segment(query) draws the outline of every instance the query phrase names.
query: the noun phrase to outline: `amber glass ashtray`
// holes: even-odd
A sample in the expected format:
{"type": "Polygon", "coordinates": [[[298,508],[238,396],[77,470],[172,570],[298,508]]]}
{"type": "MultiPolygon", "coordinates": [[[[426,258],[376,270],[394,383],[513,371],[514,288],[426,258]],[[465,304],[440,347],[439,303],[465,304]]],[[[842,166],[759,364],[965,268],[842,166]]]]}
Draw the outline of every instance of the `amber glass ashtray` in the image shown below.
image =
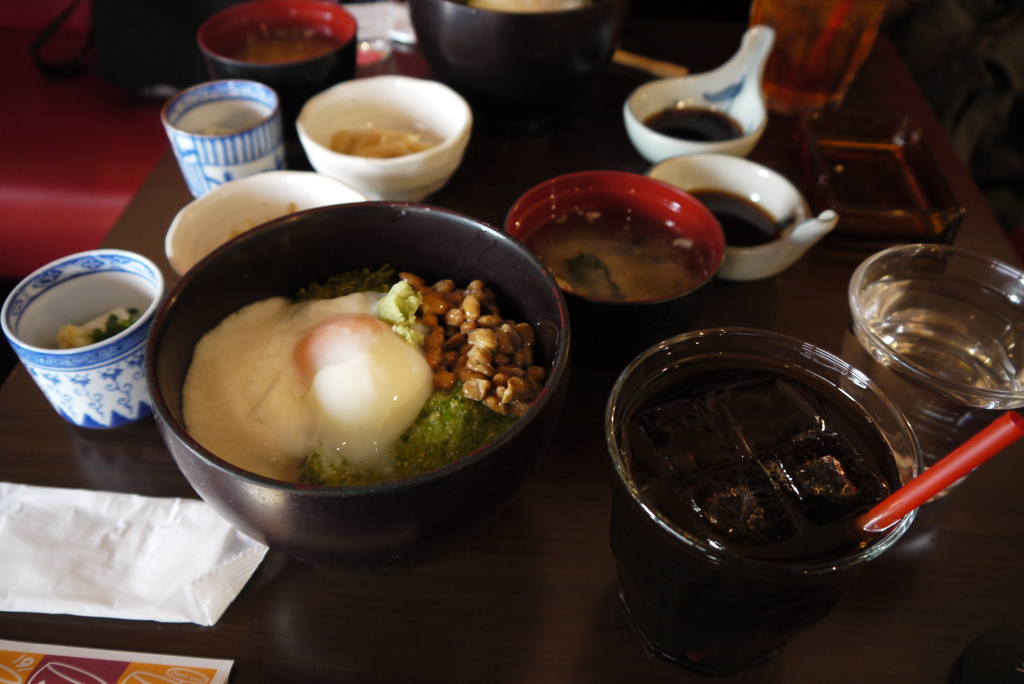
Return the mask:
{"type": "Polygon", "coordinates": [[[902,243],[951,243],[965,211],[958,205],[917,124],[906,116],[857,114],[841,112],[832,112],[802,119],[801,126],[805,144],[809,199],[818,211],[832,208],[839,216],[838,227],[825,239],[832,244],[876,249],[902,243]]]}

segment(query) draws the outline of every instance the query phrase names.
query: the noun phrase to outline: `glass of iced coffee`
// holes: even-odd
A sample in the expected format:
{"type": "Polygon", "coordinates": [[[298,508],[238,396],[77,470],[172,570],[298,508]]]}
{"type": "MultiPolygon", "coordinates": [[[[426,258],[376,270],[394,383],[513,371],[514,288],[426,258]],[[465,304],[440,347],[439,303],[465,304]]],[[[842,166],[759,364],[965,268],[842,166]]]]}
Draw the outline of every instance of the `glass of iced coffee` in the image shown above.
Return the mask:
{"type": "Polygon", "coordinates": [[[897,408],[859,371],[828,352],[793,338],[749,328],[696,331],[672,338],[644,352],[620,375],[609,398],[606,420],[608,446],[616,473],[610,535],[625,613],[648,652],[705,674],[721,675],[741,670],[770,658],[786,641],[825,617],[865,564],[895,543],[909,527],[913,513],[880,535],[866,537],[852,521],[915,476],[921,468],[920,450],[911,428],[897,408]]]}

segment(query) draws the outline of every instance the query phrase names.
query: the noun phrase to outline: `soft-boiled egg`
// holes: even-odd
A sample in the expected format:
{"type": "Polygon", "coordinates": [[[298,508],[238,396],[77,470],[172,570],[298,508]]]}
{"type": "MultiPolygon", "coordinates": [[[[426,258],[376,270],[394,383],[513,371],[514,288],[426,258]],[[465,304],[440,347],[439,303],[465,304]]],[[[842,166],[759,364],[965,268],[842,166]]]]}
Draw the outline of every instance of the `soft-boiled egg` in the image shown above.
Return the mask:
{"type": "Polygon", "coordinates": [[[190,435],[212,453],[245,470],[276,479],[295,481],[303,458],[316,448],[330,449],[355,465],[387,467],[385,450],[415,418],[432,390],[432,373],[423,353],[373,316],[380,293],[358,293],[339,298],[296,303],[281,297],[259,301],[233,313],[199,341],[183,387],[183,417],[190,435]]]}
{"type": "Polygon", "coordinates": [[[354,465],[365,467],[380,463],[385,451],[416,418],[433,389],[433,374],[422,352],[391,330],[390,326],[373,317],[364,315],[343,315],[326,320],[306,335],[296,350],[296,361],[301,374],[311,387],[311,396],[319,423],[317,427],[322,448],[333,451],[354,465]]]}

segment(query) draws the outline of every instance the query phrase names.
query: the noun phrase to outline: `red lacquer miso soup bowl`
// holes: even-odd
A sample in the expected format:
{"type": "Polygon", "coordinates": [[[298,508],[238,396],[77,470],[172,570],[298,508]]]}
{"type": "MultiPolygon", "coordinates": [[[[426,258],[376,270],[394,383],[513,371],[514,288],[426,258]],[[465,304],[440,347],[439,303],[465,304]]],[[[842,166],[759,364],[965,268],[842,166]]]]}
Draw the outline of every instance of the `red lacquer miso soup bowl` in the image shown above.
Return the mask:
{"type": "Polygon", "coordinates": [[[354,78],[356,67],[356,20],[339,4],[325,0],[251,0],[229,6],[208,18],[197,31],[197,41],[211,76],[218,79],[240,78],[258,81],[273,88],[280,97],[286,132],[291,139],[295,137],[295,120],[304,103],[312,96],[340,82],[354,78]]]}
{"type": "Polygon", "coordinates": [[[648,347],[668,337],[687,331],[724,258],[725,240],[719,222],[705,206],[689,194],[673,186],[642,175],[615,171],[589,171],[560,176],[539,184],[522,195],[510,209],[505,222],[505,230],[537,254],[565,292],[574,338],[574,358],[584,365],[604,369],[619,369],[648,347]]]}

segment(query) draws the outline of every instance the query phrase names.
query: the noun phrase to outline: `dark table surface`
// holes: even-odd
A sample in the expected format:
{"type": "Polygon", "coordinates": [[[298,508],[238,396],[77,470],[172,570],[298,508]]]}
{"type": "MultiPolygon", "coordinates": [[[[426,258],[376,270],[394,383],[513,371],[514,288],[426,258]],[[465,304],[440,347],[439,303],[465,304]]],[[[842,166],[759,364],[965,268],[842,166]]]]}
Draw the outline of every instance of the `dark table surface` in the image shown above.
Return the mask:
{"type": "MultiPolygon", "coordinates": [[[[382,574],[343,572],[309,566],[271,551],[247,586],[214,627],[0,612],[0,638],[68,645],[235,659],[235,682],[499,682],[684,682],[704,679],[646,655],[621,614],[608,539],[611,471],[602,436],[603,407],[613,375],[576,369],[569,404],[538,471],[518,498],[484,532],[422,565],[382,574]]],[[[1024,445],[1016,445],[983,467],[948,497],[925,508],[904,540],[866,568],[856,583],[825,621],[791,641],[771,662],[722,682],[944,682],[959,653],[979,634],[1001,624],[1024,624],[1024,505],[1018,492],[1024,479],[1024,445]]],[[[156,496],[195,497],[160,440],[152,419],[112,431],[86,431],[64,424],[19,365],[0,390],[0,480],[37,485],[99,489],[156,496]]],[[[645,172],[649,165],[631,148],[620,117],[623,100],[646,77],[614,65],[585,97],[570,120],[540,134],[514,135],[475,130],[463,164],[445,188],[428,200],[500,226],[509,205],[529,186],[558,174],[590,168],[645,172]]],[[[781,276],[753,283],[718,283],[694,327],[734,325],[774,329],[840,353],[847,325],[846,283],[864,254],[818,247],[781,276]]],[[[888,40],[881,38],[846,99],[844,109],[903,112],[918,121],[958,199],[967,211],[955,244],[1018,262],[995,219],[888,40]]],[[[176,212],[191,199],[172,156],[163,158],[110,234],[105,244],[146,254],[162,265],[170,282],[175,279],[163,255],[163,235],[176,212]]],[[[623,48],[705,72],[736,51],[743,25],[629,20],[623,48]]],[[[792,160],[789,120],[775,118],[751,158],[786,172],[792,160]]],[[[416,58],[399,54],[398,67],[415,71],[416,58]]]]}

